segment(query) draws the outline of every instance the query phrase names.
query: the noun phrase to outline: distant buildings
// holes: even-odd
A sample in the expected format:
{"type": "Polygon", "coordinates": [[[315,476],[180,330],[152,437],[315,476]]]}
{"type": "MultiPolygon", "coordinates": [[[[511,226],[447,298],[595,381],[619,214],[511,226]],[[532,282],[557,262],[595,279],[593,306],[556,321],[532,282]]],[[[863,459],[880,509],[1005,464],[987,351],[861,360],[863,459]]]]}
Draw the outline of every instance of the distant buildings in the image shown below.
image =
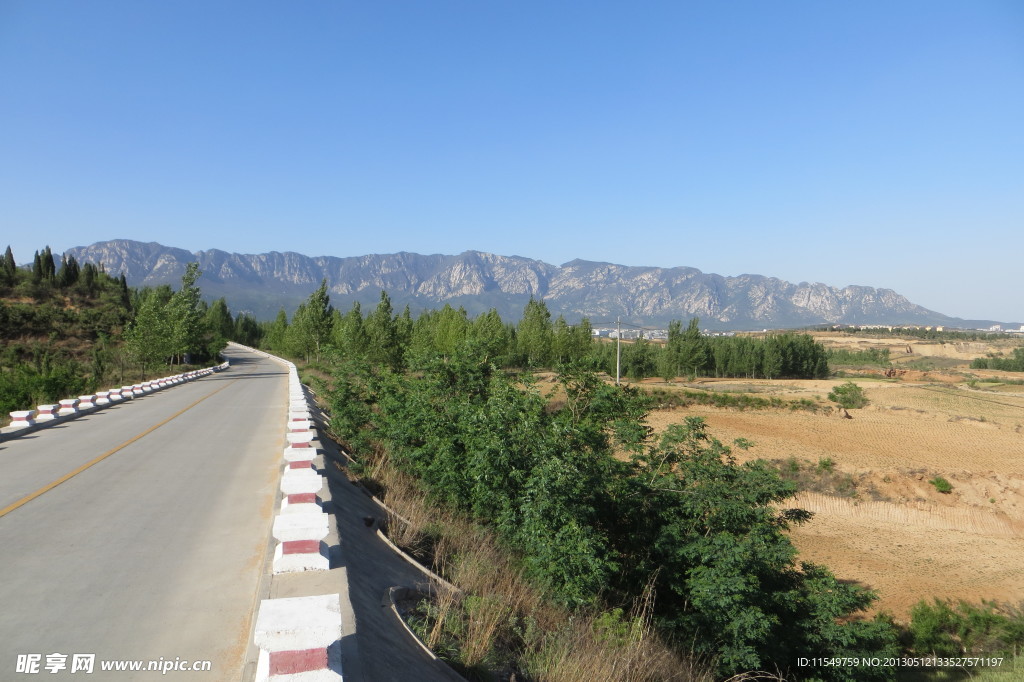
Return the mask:
{"type": "MultiPolygon", "coordinates": [[[[636,340],[642,338],[650,340],[667,340],[668,336],[668,329],[621,329],[621,338],[624,340],[636,340]]],[[[618,331],[614,328],[592,328],[592,336],[596,338],[607,338],[614,339],[618,338],[618,331]]],[[[735,336],[736,332],[732,331],[711,331],[706,329],[701,332],[704,337],[728,337],[735,336]]]]}

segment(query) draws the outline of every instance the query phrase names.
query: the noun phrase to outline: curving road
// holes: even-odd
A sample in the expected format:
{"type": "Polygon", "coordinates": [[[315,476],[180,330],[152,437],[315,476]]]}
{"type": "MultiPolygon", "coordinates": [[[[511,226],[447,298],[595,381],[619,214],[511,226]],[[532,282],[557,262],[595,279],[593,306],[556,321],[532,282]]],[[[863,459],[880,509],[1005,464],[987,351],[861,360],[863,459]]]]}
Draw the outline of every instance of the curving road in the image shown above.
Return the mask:
{"type": "Polygon", "coordinates": [[[0,443],[0,511],[102,455],[109,455],[57,486],[0,516],[0,680],[34,679],[16,672],[19,655],[41,654],[39,674],[52,678],[82,679],[83,671],[52,674],[45,668],[48,654],[62,654],[69,669],[74,654],[95,654],[93,680],[238,680],[243,669],[269,536],[280,469],[287,384],[284,368],[246,352],[229,349],[230,370],[114,406],[71,422],[0,443]],[[102,672],[101,660],[161,660],[172,662],[211,661],[210,672],[102,672]]]}

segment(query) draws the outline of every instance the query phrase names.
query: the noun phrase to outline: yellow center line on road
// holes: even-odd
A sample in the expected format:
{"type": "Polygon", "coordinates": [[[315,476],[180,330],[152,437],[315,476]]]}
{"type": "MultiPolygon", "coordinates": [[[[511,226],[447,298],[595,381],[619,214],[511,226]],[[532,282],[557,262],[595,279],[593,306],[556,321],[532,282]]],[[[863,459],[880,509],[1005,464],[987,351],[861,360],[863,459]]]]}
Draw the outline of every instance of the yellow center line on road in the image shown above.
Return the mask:
{"type": "Polygon", "coordinates": [[[0,510],[0,518],[70,479],[85,470],[123,449],[173,420],[202,402],[230,386],[239,379],[235,379],[224,386],[201,398],[162,421],[149,428],[114,448],[100,455],[58,479],[0,510]]]}

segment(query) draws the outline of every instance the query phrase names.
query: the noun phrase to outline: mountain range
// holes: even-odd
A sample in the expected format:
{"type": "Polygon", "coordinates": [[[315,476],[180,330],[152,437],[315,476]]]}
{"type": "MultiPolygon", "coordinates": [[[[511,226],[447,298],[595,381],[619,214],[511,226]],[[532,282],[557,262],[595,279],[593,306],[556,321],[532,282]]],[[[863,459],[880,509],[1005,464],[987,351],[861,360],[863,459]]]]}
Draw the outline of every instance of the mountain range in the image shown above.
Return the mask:
{"type": "Polygon", "coordinates": [[[248,311],[260,319],[272,319],[282,307],[290,313],[326,278],[333,307],[346,311],[354,301],[373,306],[385,289],[398,311],[407,303],[414,313],[447,304],[464,307],[471,316],[495,307],[505,320],[517,320],[530,297],[544,300],[554,316],[561,314],[571,323],[585,316],[596,326],[611,324],[618,317],[633,325],[664,326],[669,320],[699,317],[703,328],[724,329],[792,328],[818,324],[907,324],[973,326],[992,322],[953,318],[914,304],[895,291],[864,286],[834,287],[819,283],[794,283],[762,275],[723,276],[688,267],[660,268],[574,260],[559,266],[528,258],[469,251],[456,255],[402,253],[348,257],[310,257],[296,253],[240,254],[214,250],[192,252],[151,242],[112,240],[69,249],[64,254],[103,266],[110,274],[124,273],[130,286],[178,285],[188,262],[197,261],[203,273],[199,283],[207,300],[225,297],[232,311],[248,311]]]}

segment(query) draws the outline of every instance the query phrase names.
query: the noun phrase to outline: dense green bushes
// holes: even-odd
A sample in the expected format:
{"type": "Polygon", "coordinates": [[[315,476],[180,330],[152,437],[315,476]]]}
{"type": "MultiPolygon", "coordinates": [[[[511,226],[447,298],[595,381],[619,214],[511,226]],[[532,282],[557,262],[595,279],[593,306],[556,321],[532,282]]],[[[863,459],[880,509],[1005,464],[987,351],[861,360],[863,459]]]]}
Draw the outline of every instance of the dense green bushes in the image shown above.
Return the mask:
{"type": "Polygon", "coordinates": [[[911,610],[911,622],[904,635],[905,644],[914,653],[921,656],[934,655],[944,657],[975,656],[1010,656],[1021,651],[1024,646],[1024,608],[988,602],[976,605],[961,601],[955,605],[948,601],[934,599],[932,603],[921,601],[911,610]]]}
{"type": "Polygon", "coordinates": [[[862,350],[853,350],[841,348],[828,348],[825,354],[830,365],[875,365],[886,367],[890,365],[890,351],[887,347],[882,349],[874,348],[862,350]]]}
{"type": "Polygon", "coordinates": [[[1011,356],[1007,358],[991,357],[974,359],[969,367],[972,369],[985,369],[1020,372],[1024,372],[1024,347],[1019,348],[1015,348],[1011,356]]]}
{"type": "Polygon", "coordinates": [[[896,652],[896,631],[885,619],[857,620],[854,616],[873,601],[872,593],[838,581],[823,567],[798,563],[784,529],[809,517],[804,511],[778,509],[796,489],[763,462],[738,464],[727,447],[709,436],[701,419],[689,419],[654,442],[643,422],[648,400],[633,389],[612,387],[578,366],[565,368],[558,378],[567,398],[561,407],[550,407],[528,380],[518,382],[495,367],[479,344],[469,341],[448,355],[424,356],[405,373],[350,360],[339,364],[331,397],[335,432],[359,453],[386,453],[395,465],[418,478],[436,501],[492,528],[521,555],[525,572],[554,598],[571,607],[583,607],[600,598],[623,603],[637,597],[646,585],[653,584],[656,619],[663,631],[697,653],[717,657],[722,674],[762,668],[824,679],[888,679],[887,670],[860,671],[857,678],[839,669],[796,668],[796,657],[883,656],[896,652]]]}

